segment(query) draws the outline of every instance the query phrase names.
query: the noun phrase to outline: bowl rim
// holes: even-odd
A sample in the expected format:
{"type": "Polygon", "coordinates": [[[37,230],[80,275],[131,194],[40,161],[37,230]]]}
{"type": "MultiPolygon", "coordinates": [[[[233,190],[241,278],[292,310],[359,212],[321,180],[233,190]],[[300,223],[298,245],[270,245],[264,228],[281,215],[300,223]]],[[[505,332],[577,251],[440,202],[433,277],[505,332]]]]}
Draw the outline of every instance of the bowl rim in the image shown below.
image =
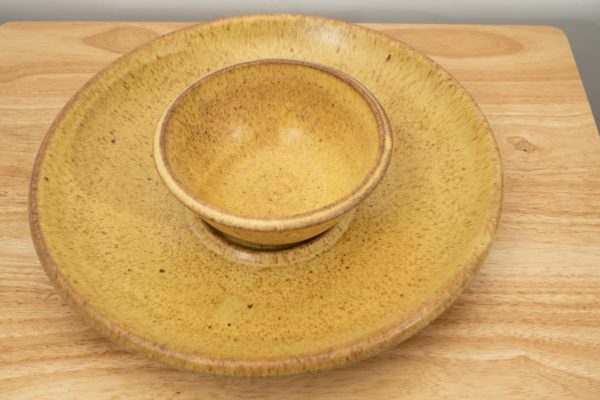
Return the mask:
{"type": "Polygon", "coordinates": [[[154,161],[160,176],[172,194],[188,208],[208,221],[236,229],[264,232],[285,231],[307,228],[327,223],[345,214],[360,204],[377,186],[384,176],[390,163],[393,145],[392,129],[384,109],[374,95],[362,84],[351,76],[331,67],[306,61],[278,58],[266,58],[233,64],[213,72],[192,83],[172,101],[159,120],[155,134],[153,150],[154,161]],[[167,157],[166,142],[169,124],[174,111],[187,97],[190,93],[209,80],[236,70],[253,65],[277,64],[294,65],[315,69],[336,78],[359,94],[367,103],[377,123],[378,146],[376,155],[371,167],[365,176],[348,192],[329,203],[311,210],[284,217],[253,217],[231,212],[194,195],[181,181],[171,167],[167,157]]]}

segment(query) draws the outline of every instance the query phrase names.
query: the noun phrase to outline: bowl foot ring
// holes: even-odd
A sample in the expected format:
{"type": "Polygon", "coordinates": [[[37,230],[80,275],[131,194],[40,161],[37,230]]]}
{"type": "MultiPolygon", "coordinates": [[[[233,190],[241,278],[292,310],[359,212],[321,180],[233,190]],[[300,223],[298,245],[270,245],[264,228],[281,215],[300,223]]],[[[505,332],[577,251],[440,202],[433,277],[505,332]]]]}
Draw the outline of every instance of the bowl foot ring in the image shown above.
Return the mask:
{"type": "Polygon", "coordinates": [[[274,247],[263,247],[246,243],[222,233],[203,221],[199,216],[187,209],[187,219],[192,231],[210,251],[231,261],[268,266],[283,266],[306,260],[314,257],[328,249],[336,243],[348,229],[355,214],[354,209],[338,223],[328,230],[312,238],[296,244],[274,247]]]}

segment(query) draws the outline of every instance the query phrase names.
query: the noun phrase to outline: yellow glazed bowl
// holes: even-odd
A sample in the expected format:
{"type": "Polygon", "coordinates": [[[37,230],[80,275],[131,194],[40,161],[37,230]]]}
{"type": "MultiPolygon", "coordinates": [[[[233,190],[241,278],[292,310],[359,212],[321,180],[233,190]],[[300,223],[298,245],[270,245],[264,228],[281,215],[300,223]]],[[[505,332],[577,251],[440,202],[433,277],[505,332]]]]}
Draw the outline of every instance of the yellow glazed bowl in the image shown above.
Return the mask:
{"type": "Polygon", "coordinates": [[[241,63],[217,71],[192,84],[171,104],[158,124],[154,147],[155,162],[160,175],[172,194],[207,223],[235,240],[254,245],[279,246],[304,241],[329,229],[366,198],[382,179],[390,160],[392,148],[391,128],[383,110],[373,95],[362,85],[347,75],[329,67],[300,61],[273,59],[241,63]]]}

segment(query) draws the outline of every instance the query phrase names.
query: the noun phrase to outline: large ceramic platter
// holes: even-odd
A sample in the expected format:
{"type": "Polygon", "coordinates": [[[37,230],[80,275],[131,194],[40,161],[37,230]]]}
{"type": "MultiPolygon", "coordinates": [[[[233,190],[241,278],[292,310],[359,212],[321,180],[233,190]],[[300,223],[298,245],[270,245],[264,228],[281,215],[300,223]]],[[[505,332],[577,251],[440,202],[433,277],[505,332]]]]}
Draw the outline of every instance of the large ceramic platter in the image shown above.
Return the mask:
{"type": "Polygon", "coordinates": [[[446,71],[405,44],[363,27],[327,19],[292,15],[259,15],[218,20],[178,31],[151,42],[107,67],[75,95],[54,123],[43,143],[33,173],[30,201],[30,218],[33,240],[45,270],[62,295],[97,330],[123,346],[174,366],[222,374],[247,375],[277,375],[319,370],[358,360],[406,339],[433,320],[453,302],[476,273],[493,239],[500,211],[502,182],[499,156],[492,132],[474,101],[446,71]],[[394,133],[394,150],[388,172],[377,189],[357,210],[352,220],[336,233],[335,243],[311,257],[301,257],[293,263],[276,265],[220,256],[194,229],[183,206],[170,194],[155,170],[152,154],[153,135],[161,115],[173,99],[191,83],[213,71],[237,63],[264,58],[297,59],[333,67],[359,80],[376,96],[388,114],[394,133]]]}

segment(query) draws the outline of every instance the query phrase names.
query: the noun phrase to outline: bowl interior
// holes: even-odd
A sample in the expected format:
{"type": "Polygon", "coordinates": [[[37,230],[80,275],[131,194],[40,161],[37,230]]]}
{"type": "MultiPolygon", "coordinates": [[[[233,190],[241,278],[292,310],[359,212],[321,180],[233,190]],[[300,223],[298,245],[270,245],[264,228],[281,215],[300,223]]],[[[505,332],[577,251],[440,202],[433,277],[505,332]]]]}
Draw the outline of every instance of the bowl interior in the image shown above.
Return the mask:
{"type": "Polygon", "coordinates": [[[239,65],[215,73],[194,84],[174,102],[164,121],[162,142],[165,161],[179,185],[197,200],[232,214],[256,218],[282,218],[306,213],[336,203],[359,187],[376,164],[381,137],[373,104],[345,78],[312,65],[278,61],[266,61],[239,65]]]}

